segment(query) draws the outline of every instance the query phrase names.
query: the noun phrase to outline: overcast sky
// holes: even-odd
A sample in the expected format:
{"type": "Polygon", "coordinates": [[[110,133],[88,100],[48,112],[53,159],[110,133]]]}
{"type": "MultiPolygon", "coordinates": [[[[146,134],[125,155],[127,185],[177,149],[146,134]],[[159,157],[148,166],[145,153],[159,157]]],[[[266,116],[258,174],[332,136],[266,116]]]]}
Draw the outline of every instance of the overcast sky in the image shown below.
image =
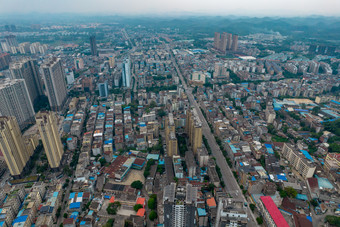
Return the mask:
{"type": "Polygon", "coordinates": [[[78,13],[103,13],[108,14],[112,13],[119,14],[151,14],[159,15],[170,14],[178,15],[182,13],[194,13],[214,15],[229,15],[262,16],[300,16],[313,15],[336,16],[340,16],[340,0],[231,0],[140,0],[0,0],[0,13],[29,13],[33,12],[50,13],[63,13],[67,12],[78,13]]]}

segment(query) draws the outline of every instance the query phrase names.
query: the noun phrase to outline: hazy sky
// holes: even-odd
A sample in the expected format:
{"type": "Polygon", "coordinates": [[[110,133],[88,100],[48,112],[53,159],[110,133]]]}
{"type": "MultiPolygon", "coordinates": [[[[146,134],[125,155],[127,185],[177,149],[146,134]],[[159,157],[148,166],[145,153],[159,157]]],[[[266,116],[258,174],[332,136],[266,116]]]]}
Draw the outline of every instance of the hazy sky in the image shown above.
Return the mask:
{"type": "Polygon", "coordinates": [[[0,0],[0,13],[28,13],[32,12],[51,13],[62,13],[66,12],[79,13],[103,13],[107,14],[111,13],[126,14],[149,14],[164,15],[164,13],[171,14],[192,13],[196,13],[218,15],[235,15],[268,16],[298,16],[313,15],[336,16],[340,16],[340,0],[231,0],[141,0],[0,0]]]}

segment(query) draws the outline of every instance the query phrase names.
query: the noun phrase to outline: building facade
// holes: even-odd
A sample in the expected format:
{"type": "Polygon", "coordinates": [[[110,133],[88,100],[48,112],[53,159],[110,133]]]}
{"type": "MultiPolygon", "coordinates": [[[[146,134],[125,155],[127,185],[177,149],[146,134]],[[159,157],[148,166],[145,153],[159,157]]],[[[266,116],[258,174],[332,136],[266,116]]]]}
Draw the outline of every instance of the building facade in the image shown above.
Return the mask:
{"type": "Polygon", "coordinates": [[[57,121],[54,113],[52,112],[43,111],[36,114],[36,120],[39,131],[44,148],[44,149],[46,153],[49,164],[52,169],[56,169],[59,168],[60,164],[64,151],[60,136],[58,132],[57,121]]]}
{"type": "Polygon", "coordinates": [[[104,98],[108,97],[108,85],[106,80],[104,83],[100,83],[98,84],[99,96],[104,98]]]}
{"type": "Polygon", "coordinates": [[[48,61],[41,65],[41,68],[43,73],[43,77],[47,94],[51,109],[55,111],[60,111],[63,107],[67,99],[67,90],[64,72],[61,62],[60,58],[53,57],[48,60],[48,61]]]}
{"type": "Polygon", "coordinates": [[[122,66],[122,79],[123,87],[130,88],[131,84],[130,85],[131,81],[131,74],[130,65],[130,61],[129,59],[125,59],[122,66]]]}
{"type": "Polygon", "coordinates": [[[289,164],[293,166],[297,172],[301,174],[301,176],[305,178],[305,179],[313,177],[314,171],[315,173],[316,166],[313,162],[305,157],[302,152],[299,152],[296,148],[289,144],[285,143],[283,147],[282,152],[283,157],[289,161],[289,164]]]}
{"type": "Polygon", "coordinates": [[[12,117],[0,117],[0,149],[4,156],[7,165],[9,169],[12,176],[16,177],[20,177],[23,171],[33,152],[32,150],[26,148],[20,129],[15,117],[11,116],[12,117]]]}
{"type": "Polygon", "coordinates": [[[12,64],[10,66],[11,75],[12,79],[24,79],[32,102],[34,102],[39,96],[43,95],[43,89],[40,75],[37,63],[37,61],[32,59],[24,59],[21,61],[19,61],[12,64]]]}
{"type": "Polygon", "coordinates": [[[187,110],[186,131],[186,132],[189,138],[189,145],[191,145],[193,150],[194,154],[198,154],[197,153],[198,148],[202,147],[202,123],[195,108],[194,108],[190,110],[187,110]]]}
{"type": "Polygon", "coordinates": [[[91,55],[94,56],[98,56],[97,46],[96,43],[96,38],[93,34],[91,37],[90,35],[90,39],[91,55]]]}
{"type": "Polygon", "coordinates": [[[29,124],[34,123],[34,111],[31,99],[24,79],[13,79],[15,80],[8,79],[0,81],[0,116],[14,116],[19,124],[20,129],[24,128],[29,124]]]}

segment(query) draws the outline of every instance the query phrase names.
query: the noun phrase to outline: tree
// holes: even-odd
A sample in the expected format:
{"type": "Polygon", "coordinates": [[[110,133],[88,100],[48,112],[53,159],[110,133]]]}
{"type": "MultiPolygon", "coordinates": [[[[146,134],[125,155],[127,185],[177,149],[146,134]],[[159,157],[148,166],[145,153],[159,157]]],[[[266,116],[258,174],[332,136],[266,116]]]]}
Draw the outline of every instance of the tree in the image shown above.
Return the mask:
{"type": "Polygon", "coordinates": [[[313,108],[312,111],[313,114],[316,115],[319,113],[321,108],[318,106],[317,106],[313,108]]]}
{"type": "Polygon", "coordinates": [[[64,213],[63,217],[66,219],[68,216],[68,214],[66,213],[64,213]]]}
{"type": "Polygon", "coordinates": [[[325,219],[325,221],[329,223],[330,225],[337,226],[339,227],[340,225],[340,217],[335,216],[327,215],[325,219]]]}
{"type": "Polygon", "coordinates": [[[330,144],[329,145],[329,149],[328,147],[329,151],[330,152],[334,152],[339,153],[340,151],[340,145],[336,143],[332,143],[330,144]]]}
{"type": "Polygon", "coordinates": [[[117,209],[121,206],[120,202],[116,201],[118,202],[110,203],[106,210],[108,214],[113,215],[115,215],[117,213],[117,209]]]}
{"type": "Polygon", "coordinates": [[[150,209],[154,210],[156,207],[156,200],[154,198],[150,198],[148,201],[148,205],[149,209],[150,209]]]}
{"type": "Polygon", "coordinates": [[[137,181],[132,182],[131,187],[134,188],[139,189],[139,190],[143,188],[143,183],[141,181],[137,180],[137,181]]]}
{"type": "Polygon", "coordinates": [[[69,165],[65,165],[63,169],[64,174],[66,174],[68,176],[72,176],[73,171],[70,169],[69,165]]]}
{"type": "Polygon", "coordinates": [[[296,197],[298,193],[297,192],[294,188],[290,187],[286,187],[284,190],[287,194],[288,197],[295,198],[296,197]]]}
{"type": "Polygon", "coordinates": [[[152,210],[149,215],[149,219],[152,221],[154,221],[157,217],[157,213],[153,210],[152,210]]]}
{"type": "Polygon", "coordinates": [[[59,206],[56,213],[56,217],[59,218],[60,217],[61,207],[59,206]]]}
{"type": "Polygon", "coordinates": [[[317,203],[316,199],[314,199],[310,201],[311,205],[313,205],[315,207],[319,206],[318,205],[318,201],[317,203]]]}
{"type": "Polygon", "coordinates": [[[270,123],[267,127],[269,133],[271,134],[275,134],[276,133],[275,130],[274,126],[271,124],[270,123]]]}
{"type": "Polygon", "coordinates": [[[256,205],[252,203],[249,205],[251,210],[254,211],[256,207],[256,205]]]}
{"type": "Polygon", "coordinates": [[[280,190],[279,193],[281,198],[283,198],[287,197],[287,192],[283,190],[280,190]]]}
{"type": "Polygon", "coordinates": [[[133,208],[137,213],[137,211],[142,208],[144,207],[140,204],[136,204],[136,206],[135,204],[133,208]]]}
{"type": "Polygon", "coordinates": [[[134,226],[132,221],[127,219],[126,218],[124,225],[124,227],[133,227],[134,226]]]}
{"type": "Polygon", "coordinates": [[[99,162],[101,163],[101,166],[103,166],[107,163],[105,158],[101,158],[100,160],[99,158],[99,162]]]}
{"type": "Polygon", "coordinates": [[[214,184],[210,183],[208,186],[208,190],[212,192],[214,190],[215,186],[214,184]]]}
{"type": "Polygon", "coordinates": [[[263,218],[260,216],[261,217],[257,217],[256,220],[259,225],[263,224],[263,218]]]}
{"type": "Polygon", "coordinates": [[[163,165],[158,165],[157,168],[157,172],[160,172],[158,173],[163,174],[165,171],[165,166],[163,165]]]}
{"type": "Polygon", "coordinates": [[[115,219],[109,219],[105,225],[102,227],[113,227],[113,226],[115,219]]]}

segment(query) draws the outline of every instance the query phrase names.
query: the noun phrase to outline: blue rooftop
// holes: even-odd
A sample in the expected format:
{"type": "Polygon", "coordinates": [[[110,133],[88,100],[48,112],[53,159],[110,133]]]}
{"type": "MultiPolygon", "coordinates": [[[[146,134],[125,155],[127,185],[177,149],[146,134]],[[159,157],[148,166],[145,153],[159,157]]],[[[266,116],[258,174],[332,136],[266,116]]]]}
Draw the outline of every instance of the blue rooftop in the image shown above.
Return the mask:
{"type": "Polygon", "coordinates": [[[75,193],[73,191],[71,194],[70,192],[69,199],[71,199],[75,197],[75,193]]]}
{"type": "Polygon", "coordinates": [[[157,154],[148,154],[146,159],[148,160],[152,159],[157,160],[159,159],[159,155],[157,154]]]}
{"type": "Polygon", "coordinates": [[[316,176],[317,180],[318,180],[319,188],[333,189],[334,187],[327,178],[323,178],[316,176]]]}
{"type": "Polygon", "coordinates": [[[278,180],[287,181],[288,181],[285,175],[286,174],[278,174],[277,176],[278,180]]]}
{"type": "Polygon", "coordinates": [[[303,200],[305,201],[309,199],[308,198],[307,195],[303,194],[297,194],[296,199],[303,200]]]}
{"type": "Polygon", "coordinates": [[[206,216],[207,214],[206,210],[202,208],[197,208],[198,216],[206,216]]]}
{"type": "Polygon", "coordinates": [[[71,209],[76,209],[80,208],[81,204],[80,202],[73,202],[75,203],[71,203],[69,207],[71,209]]]}
{"type": "Polygon", "coordinates": [[[268,148],[272,148],[272,145],[270,144],[265,144],[265,147],[268,148]]]}
{"type": "Polygon", "coordinates": [[[340,102],[333,100],[331,100],[331,102],[336,104],[339,105],[340,105],[340,102]]]}
{"type": "Polygon", "coordinates": [[[300,150],[305,157],[309,160],[313,162],[314,162],[313,158],[312,157],[308,152],[309,151],[304,150],[300,150]]]}
{"type": "Polygon", "coordinates": [[[25,216],[20,216],[15,219],[12,224],[13,225],[16,223],[25,222],[27,219],[28,215],[23,215],[25,216]]]}

